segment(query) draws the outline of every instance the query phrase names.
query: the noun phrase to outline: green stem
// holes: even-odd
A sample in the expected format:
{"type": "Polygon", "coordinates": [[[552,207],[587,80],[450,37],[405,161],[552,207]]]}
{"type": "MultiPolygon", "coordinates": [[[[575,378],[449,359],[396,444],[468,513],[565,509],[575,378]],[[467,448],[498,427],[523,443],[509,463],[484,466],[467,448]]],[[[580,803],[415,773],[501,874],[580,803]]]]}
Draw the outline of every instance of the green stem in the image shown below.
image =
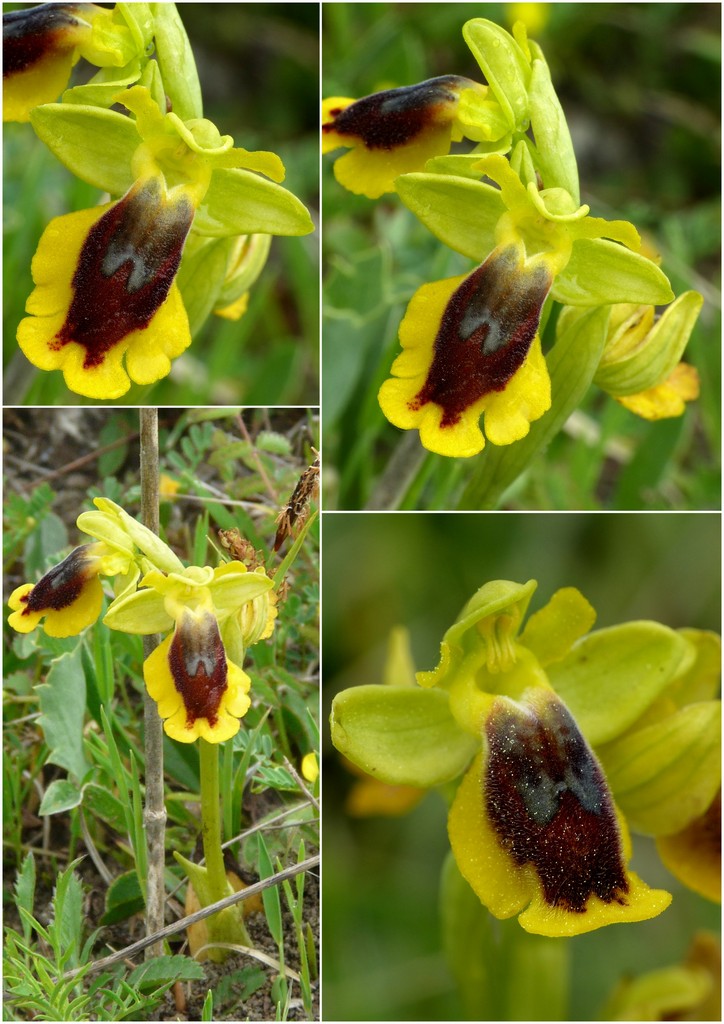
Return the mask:
{"type": "Polygon", "coordinates": [[[228,886],[223,859],[221,830],[218,745],[199,739],[201,799],[202,838],[210,895],[214,903],[228,895],[228,886]]]}

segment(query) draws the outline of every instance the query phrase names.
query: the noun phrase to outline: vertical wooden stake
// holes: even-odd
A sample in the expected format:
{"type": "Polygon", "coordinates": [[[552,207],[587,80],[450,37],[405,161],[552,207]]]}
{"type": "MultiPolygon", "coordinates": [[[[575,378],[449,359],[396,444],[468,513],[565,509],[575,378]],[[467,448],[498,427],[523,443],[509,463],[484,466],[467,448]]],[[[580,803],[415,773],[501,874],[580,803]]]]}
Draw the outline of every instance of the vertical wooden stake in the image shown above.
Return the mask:
{"type": "MultiPolygon", "coordinates": [[[[146,882],[146,930],[149,935],[164,927],[165,891],[164,879],[165,861],[165,833],[166,813],[164,797],[163,738],[162,722],[153,699],[144,690],[145,754],[146,799],[144,813],[144,824],[146,835],[148,874],[146,882]]],[[[158,442],[158,408],[141,408],[140,413],[140,464],[142,519],[144,525],[158,535],[159,529],[159,465],[158,442]]],[[[148,657],[159,643],[158,634],[143,637],[144,658],[148,657]]],[[[145,958],[149,959],[163,954],[163,943],[159,942],[145,949],[145,958]]]]}

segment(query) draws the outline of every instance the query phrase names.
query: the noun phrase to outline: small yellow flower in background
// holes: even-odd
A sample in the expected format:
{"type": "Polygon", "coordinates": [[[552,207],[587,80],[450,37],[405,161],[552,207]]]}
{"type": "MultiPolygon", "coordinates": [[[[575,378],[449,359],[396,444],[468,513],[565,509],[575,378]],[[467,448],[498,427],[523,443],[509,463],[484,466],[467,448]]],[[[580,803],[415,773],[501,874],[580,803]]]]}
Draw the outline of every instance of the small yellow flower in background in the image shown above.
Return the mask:
{"type": "Polygon", "coordinates": [[[244,315],[248,308],[250,293],[246,292],[238,299],[226,306],[221,308],[214,308],[215,315],[228,320],[237,321],[244,315]]]}
{"type": "Polygon", "coordinates": [[[685,363],[679,363],[667,378],[659,384],[636,395],[617,397],[617,401],[630,411],[642,418],[652,420],[682,416],[688,402],[696,400],[700,393],[700,383],[697,369],[685,363]]]}
{"type": "Polygon", "coordinates": [[[159,479],[159,496],[163,499],[173,499],[178,492],[181,486],[180,482],[162,473],[159,479]]]}
{"type": "Polygon", "coordinates": [[[721,902],[721,791],[720,789],[705,813],[692,821],[676,834],[658,837],[656,843],[661,859],[670,872],[689,888],[715,902],[721,902]]]}
{"type": "Polygon", "coordinates": [[[486,88],[464,77],[445,75],[415,85],[386,90],[357,100],[344,97],[334,97],[324,100],[322,108],[322,152],[327,153],[341,146],[351,147],[351,151],[335,161],[334,174],[339,183],[352,192],[375,199],[387,192],[394,192],[394,179],[402,174],[423,168],[428,158],[449,153],[451,141],[459,141],[464,133],[456,116],[461,97],[467,89],[486,95],[486,88]]]}
{"type": "Polygon", "coordinates": [[[313,750],[302,757],[301,772],[305,780],[312,783],[316,782],[319,776],[319,766],[316,754],[313,750]]]}

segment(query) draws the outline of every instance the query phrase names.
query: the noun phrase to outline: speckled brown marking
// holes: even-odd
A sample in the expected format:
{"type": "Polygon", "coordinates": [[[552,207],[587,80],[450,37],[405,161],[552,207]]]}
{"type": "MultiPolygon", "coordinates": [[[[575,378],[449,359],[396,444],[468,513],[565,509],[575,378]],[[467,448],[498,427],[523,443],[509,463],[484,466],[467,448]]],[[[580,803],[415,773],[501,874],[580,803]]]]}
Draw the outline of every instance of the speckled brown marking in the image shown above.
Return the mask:
{"type": "Polygon", "coordinates": [[[458,422],[463,412],[485,395],[494,391],[502,391],[525,360],[538,328],[542,306],[553,281],[543,265],[531,271],[520,270],[515,246],[500,252],[496,251],[457,287],[446,306],[434,344],[433,360],[424,385],[409,405],[411,409],[418,409],[430,401],[443,408],[442,427],[451,426],[458,422]]]}
{"type": "Polygon", "coordinates": [[[628,888],[614,807],[603,773],[565,705],[551,694],[534,707],[500,700],[494,707],[486,726],[487,756],[485,807],[499,840],[518,865],[532,864],[540,880],[546,903],[576,913],[585,913],[587,901],[592,894],[607,903],[616,902],[625,905],[628,888]]]}
{"type": "Polygon", "coordinates": [[[198,620],[187,614],[177,626],[169,650],[169,665],[176,689],[181,694],[186,712],[186,725],[190,728],[198,718],[206,718],[212,727],[216,724],[222,696],[227,688],[227,665],[225,652],[215,617],[209,612],[198,620]]]}

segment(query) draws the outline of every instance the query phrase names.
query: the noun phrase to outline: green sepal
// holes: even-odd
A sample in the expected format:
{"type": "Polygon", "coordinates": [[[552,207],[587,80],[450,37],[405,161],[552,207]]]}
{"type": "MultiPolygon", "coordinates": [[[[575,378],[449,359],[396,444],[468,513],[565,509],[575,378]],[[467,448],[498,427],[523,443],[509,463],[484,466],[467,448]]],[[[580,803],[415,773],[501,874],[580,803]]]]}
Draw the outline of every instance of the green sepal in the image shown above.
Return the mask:
{"type": "Polygon", "coordinates": [[[496,580],[483,585],[466,604],[454,624],[445,632],[441,647],[441,657],[438,666],[433,671],[416,673],[418,681],[422,687],[440,686],[449,677],[454,678],[456,671],[467,654],[484,647],[485,642],[475,628],[483,620],[498,616],[505,615],[511,620],[510,628],[505,631],[513,637],[525,615],[529,603],[538,584],[534,579],[522,584],[503,580],[496,580]]]}
{"type": "Polygon", "coordinates": [[[245,604],[266,593],[273,588],[273,580],[262,572],[247,571],[242,573],[230,572],[212,579],[209,586],[215,610],[220,617],[224,617],[233,613],[239,609],[245,604]]]}
{"type": "Polygon", "coordinates": [[[334,698],[330,722],[333,742],[337,749],[371,776],[389,784],[428,787],[440,785],[457,777],[463,772],[479,747],[480,741],[464,732],[456,723],[451,714],[447,695],[442,690],[373,685],[364,685],[342,691],[334,698]]]}
{"type": "Polygon", "coordinates": [[[313,231],[314,227],[307,209],[291,192],[276,183],[263,179],[253,172],[237,169],[220,168],[214,170],[202,207],[197,212],[194,222],[194,228],[198,233],[214,237],[258,233],[290,236],[304,235],[313,231]]]}
{"type": "Polygon", "coordinates": [[[650,389],[668,378],[678,363],[685,349],[703,304],[703,298],[698,292],[688,291],[677,298],[654,324],[643,342],[626,356],[607,363],[605,354],[594,379],[596,384],[611,394],[617,396],[631,395],[650,389]]]}
{"type": "Polygon", "coordinates": [[[222,308],[240,298],[255,283],[262,271],[267,261],[271,245],[272,236],[260,233],[247,236],[242,236],[234,240],[234,246],[241,246],[243,251],[240,257],[235,250],[218,298],[217,306],[222,308]]]}
{"type": "Polygon", "coordinates": [[[76,521],[79,530],[96,539],[103,541],[114,548],[119,548],[133,556],[135,552],[135,545],[127,533],[116,519],[104,512],[96,510],[80,513],[76,521]]]}
{"type": "Polygon", "coordinates": [[[666,695],[680,707],[693,703],[712,700],[719,695],[722,658],[721,636],[716,632],[689,628],[683,628],[678,631],[685,640],[692,645],[695,651],[695,660],[691,667],[674,681],[668,689],[666,695]]]}
{"type": "Polygon", "coordinates": [[[150,5],[154,15],[154,29],[156,49],[156,57],[160,67],[166,93],[171,101],[173,111],[184,121],[203,117],[202,95],[196,65],[190,43],[175,3],[161,2],[150,5]]]}
{"type": "Polygon", "coordinates": [[[684,829],[692,820],[704,814],[719,790],[721,778],[721,706],[719,701],[708,701],[689,705],[653,724],[632,731],[598,750],[616,801],[634,829],[649,835],[669,835],[684,829]]]}
{"type": "Polygon", "coordinates": [[[481,69],[511,128],[520,131],[526,130],[529,118],[528,90],[532,71],[523,50],[507,31],[487,19],[474,19],[465,23],[462,31],[463,37],[481,69]]]}
{"type": "Polygon", "coordinates": [[[41,105],[32,111],[30,117],[35,132],[65,167],[82,180],[114,196],[123,195],[134,182],[131,160],[141,141],[133,119],[116,112],[92,106],[70,105],[60,103],[41,105]]]}
{"type": "Polygon", "coordinates": [[[505,492],[524,471],[541,449],[545,447],[560,430],[570,415],[579,405],[590,386],[605,345],[609,315],[609,307],[599,307],[586,311],[570,325],[570,329],[560,333],[546,360],[551,381],[552,403],[550,410],[540,419],[532,424],[527,436],[514,444],[503,446],[488,445],[478,460],[474,474],[463,493],[459,505],[460,509],[495,509],[505,492]]]}
{"type": "Polygon", "coordinates": [[[696,654],[692,646],[677,632],[656,622],[635,621],[593,632],[579,642],[565,659],[548,667],[548,676],[553,687],[569,708],[589,742],[593,744],[606,743],[620,736],[639,718],[677,675],[690,667],[696,654]]]}
{"type": "Polygon", "coordinates": [[[136,635],[148,635],[154,633],[167,633],[174,627],[174,620],[166,610],[163,596],[153,589],[142,589],[131,593],[125,593],[111,603],[103,619],[104,624],[115,630],[136,635]]]}
{"type": "Polygon", "coordinates": [[[496,245],[495,231],[499,220],[506,210],[500,190],[488,184],[462,177],[442,177],[438,174],[415,173],[403,175],[396,179],[395,186],[402,201],[435,236],[446,245],[479,263],[487,257],[496,245]]]}
{"type": "Polygon", "coordinates": [[[577,206],[580,202],[580,194],[577,163],[567,122],[550,77],[550,72],[539,48],[532,44],[537,52],[537,58],[533,60],[529,96],[531,125],[535,140],[536,160],[545,188],[560,187],[566,190],[573,198],[577,206]]]}
{"type": "Polygon", "coordinates": [[[578,306],[620,303],[637,303],[655,305],[669,304],[674,298],[668,278],[651,260],[607,239],[580,238],[575,241],[569,261],[556,278],[551,289],[551,297],[564,304],[578,306]]]}

